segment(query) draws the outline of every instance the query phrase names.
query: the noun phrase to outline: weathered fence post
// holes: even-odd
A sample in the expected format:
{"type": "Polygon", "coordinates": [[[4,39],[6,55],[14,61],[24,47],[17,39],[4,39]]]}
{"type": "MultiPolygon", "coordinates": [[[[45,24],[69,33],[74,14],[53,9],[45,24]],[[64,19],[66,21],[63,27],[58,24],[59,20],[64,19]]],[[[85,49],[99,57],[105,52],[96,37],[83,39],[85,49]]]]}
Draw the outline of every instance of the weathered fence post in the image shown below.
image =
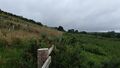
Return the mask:
{"type": "Polygon", "coordinates": [[[54,44],[52,47],[48,49],[49,48],[44,48],[38,49],[38,56],[37,54],[38,62],[38,68],[49,68],[49,66],[51,62],[51,56],[49,56],[52,51],[54,47],[54,44]]]}
{"type": "Polygon", "coordinates": [[[43,65],[46,60],[47,60],[48,56],[48,48],[41,48],[43,49],[38,49],[38,68],[42,68],[43,65]]]}

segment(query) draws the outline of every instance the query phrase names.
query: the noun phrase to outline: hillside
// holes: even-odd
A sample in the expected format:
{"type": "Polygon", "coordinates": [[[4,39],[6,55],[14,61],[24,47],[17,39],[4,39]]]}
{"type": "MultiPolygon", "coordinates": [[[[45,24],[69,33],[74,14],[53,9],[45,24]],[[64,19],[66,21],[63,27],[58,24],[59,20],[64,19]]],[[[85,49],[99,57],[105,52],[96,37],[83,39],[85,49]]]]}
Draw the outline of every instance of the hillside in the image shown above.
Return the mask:
{"type": "Polygon", "coordinates": [[[54,43],[51,41],[55,40],[53,39],[56,38],[62,35],[62,32],[56,30],[48,27],[46,26],[45,26],[39,22],[34,22],[36,21],[29,19],[21,17],[23,16],[18,16],[4,11],[0,10],[0,68],[14,68],[18,67],[23,68],[31,68],[36,67],[36,52],[34,52],[38,49],[36,48],[47,47],[48,47],[54,43]]]}
{"type": "Polygon", "coordinates": [[[39,22],[36,22],[30,19],[27,19],[20,16],[17,16],[13,14],[5,12],[1,10],[0,11],[0,38],[2,38],[6,39],[10,44],[14,38],[23,38],[21,39],[26,38],[30,38],[32,37],[37,38],[43,34],[45,34],[51,36],[58,36],[62,34],[63,33],[56,30],[46,27],[39,22]]]}

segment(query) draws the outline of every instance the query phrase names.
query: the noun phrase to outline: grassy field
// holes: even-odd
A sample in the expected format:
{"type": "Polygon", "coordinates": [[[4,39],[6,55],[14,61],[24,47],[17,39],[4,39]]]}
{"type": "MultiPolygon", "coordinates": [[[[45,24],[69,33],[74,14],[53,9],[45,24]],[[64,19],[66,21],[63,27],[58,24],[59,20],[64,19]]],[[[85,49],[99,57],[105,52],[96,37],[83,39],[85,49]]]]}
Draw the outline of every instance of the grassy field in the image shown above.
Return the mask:
{"type": "Polygon", "coordinates": [[[54,53],[51,55],[53,55],[53,59],[52,63],[51,68],[120,68],[120,39],[118,38],[108,38],[97,36],[99,37],[93,36],[95,35],[81,34],[75,34],[65,33],[62,38],[57,41],[60,42],[55,45],[57,45],[55,51],[54,49],[54,53]]]}

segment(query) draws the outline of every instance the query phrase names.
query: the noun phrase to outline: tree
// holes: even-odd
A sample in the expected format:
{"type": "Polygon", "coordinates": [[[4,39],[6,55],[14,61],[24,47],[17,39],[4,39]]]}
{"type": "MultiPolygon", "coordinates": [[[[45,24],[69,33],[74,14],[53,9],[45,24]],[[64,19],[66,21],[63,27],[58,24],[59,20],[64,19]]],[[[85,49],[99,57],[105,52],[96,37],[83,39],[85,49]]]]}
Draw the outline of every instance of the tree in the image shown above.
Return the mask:
{"type": "Polygon", "coordinates": [[[82,31],[79,33],[86,34],[88,33],[86,31],[82,31]]]}
{"type": "Polygon", "coordinates": [[[63,27],[61,26],[60,26],[56,29],[60,31],[65,31],[63,27]]]}
{"type": "Polygon", "coordinates": [[[76,30],[75,29],[75,33],[78,33],[80,31],[76,30]]]}
{"type": "Polygon", "coordinates": [[[107,33],[107,37],[115,37],[115,33],[116,35],[115,31],[110,31],[108,32],[107,33]]]}
{"type": "Polygon", "coordinates": [[[70,33],[74,33],[75,32],[74,29],[69,29],[68,32],[70,33]]]}

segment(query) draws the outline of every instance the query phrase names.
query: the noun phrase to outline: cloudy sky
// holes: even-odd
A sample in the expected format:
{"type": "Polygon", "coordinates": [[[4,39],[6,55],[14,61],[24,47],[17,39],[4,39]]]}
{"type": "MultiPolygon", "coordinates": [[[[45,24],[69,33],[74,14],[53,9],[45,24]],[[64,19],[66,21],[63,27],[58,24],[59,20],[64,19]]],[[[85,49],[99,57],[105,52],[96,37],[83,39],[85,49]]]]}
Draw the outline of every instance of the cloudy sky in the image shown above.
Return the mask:
{"type": "Polygon", "coordinates": [[[81,31],[110,31],[114,30],[116,31],[120,31],[120,0],[0,0],[0,9],[4,10],[5,11],[9,12],[25,17],[32,19],[36,21],[39,21],[46,25],[51,26],[57,26],[61,25],[62,26],[66,29],[70,29],[72,28],[77,29],[81,31]]]}

